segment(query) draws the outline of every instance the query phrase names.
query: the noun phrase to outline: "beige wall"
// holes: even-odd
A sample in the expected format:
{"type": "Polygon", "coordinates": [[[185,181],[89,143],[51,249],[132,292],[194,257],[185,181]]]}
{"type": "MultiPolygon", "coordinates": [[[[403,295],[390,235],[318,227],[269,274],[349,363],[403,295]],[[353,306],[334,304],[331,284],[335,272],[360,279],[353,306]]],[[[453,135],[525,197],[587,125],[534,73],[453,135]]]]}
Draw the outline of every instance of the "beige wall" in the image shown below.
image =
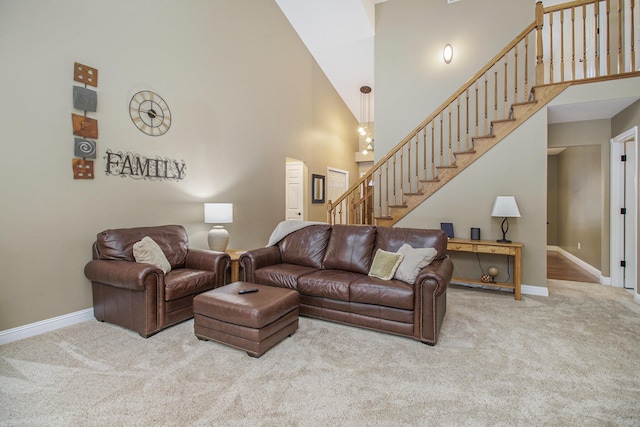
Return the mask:
{"type": "Polygon", "coordinates": [[[376,160],[381,158],[479,70],[504,47],[534,21],[534,2],[530,0],[502,0],[462,1],[449,4],[445,1],[405,0],[394,0],[377,4],[376,10],[375,63],[375,94],[376,160]],[[447,65],[442,58],[443,47],[448,43],[454,47],[453,61],[447,65]],[[505,18],[496,19],[496,13],[505,18]]]}
{"type": "MultiPolygon", "coordinates": [[[[548,147],[569,147],[556,156],[557,178],[557,194],[548,194],[550,217],[555,217],[557,223],[553,224],[556,234],[549,237],[548,244],[558,246],[601,271],[607,277],[609,268],[608,250],[603,251],[602,240],[608,240],[609,233],[608,226],[603,227],[608,216],[608,189],[604,185],[604,176],[609,174],[609,142],[611,131],[611,121],[605,119],[553,124],[548,127],[548,147]],[[555,206],[555,212],[550,211],[555,206]]],[[[551,175],[552,169],[550,164],[549,170],[551,175]]]]}
{"type": "MultiPolygon", "coordinates": [[[[203,223],[203,202],[218,201],[234,202],[234,223],[228,225],[232,248],[263,247],[276,224],[284,218],[285,157],[303,159],[309,173],[325,174],[327,165],[350,171],[352,179],[358,176],[353,153],[357,150],[356,121],[310,55],[274,1],[237,0],[137,1],[67,0],[63,2],[1,0],[0,5],[0,83],[2,92],[0,138],[2,204],[0,225],[0,330],[6,329],[92,307],[90,287],[82,269],[91,256],[91,245],[97,233],[106,228],[175,223],[186,225],[192,246],[205,249],[208,226],[203,223]],[[73,62],[77,61],[99,69],[98,112],[88,114],[100,121],[95,180],[72,180],[73,135],[71,130],[73,62]],[[152,181],[105,175],[104,153],[107,149],[186,161],[186,178],[181,181],[152,181]],[[146,136],[134,127],[128,114],[129,97],[142,88],[158,92],[168,103],[174,119],[169,132],[161,137],[146,136]]],[[[314,204],[309,219],[325,220],[325,209],[314,204]]]]}
{"type": "MultiPolygon", "coordinates": [[[[380,158],[403,138],[534,20],[534,2],[499,0],[483,2],[428,2],[417,0],[396,0],[378,4],[376,10],[376,56],[375,63],[376,85],[376,157],[380,158]],[[442,46],[450,42],[455,50],[453,62],[446,66],[441,59],[442,46]],[[495,10],[510,19],[495,20],[495,10]]],[[[457,236],[469,237],[469,227],[480,227],[483,240],[500,238],[500,222],[488,216],[496,194],[514,194],[523,217],[511,221],[510,238],[524,243],[523,262],[523,284],[546,287],[547,157],[547,130],[546,109],[543,109],[515,132],[457,177],[442,190],[402,220],[398,226],[439,227],[440,221],[453,222],[457,236]]],[[[549,105],[561,105],[640,95],[640,78],[571,87],[549,105]]],[[[608,192],[604,193],[600,226],[607,238],[601,240],[601,263],[603,273],[608,273],[608,214],[608,192]]],[[[477,259],[463,258],[455,261],[456,274],[480,275],[477,259]]],[[[609,189],[608,150],[601,149],[601,170],[607,170],[601,177],[601,188],[609,189]]],[[[484,269],[495,260],[480,260],[484,269]]]]}
{"type": "MultiPolygon", "coordinates": [[[[375,153],[379,158],[402,139],[534,20],[534,3],[527,0],[498,0],[483,2],[428,2],[416,0],[395,0],[379,4],[376,10],[376,148],[385,143],[385,149],[375,153]],[[441,59],[442,48],[447,42],[454,46],[454,60],[446,66],[441,59]],[[510,19],[495,20],[495,10],[510,19]]],[[[489,215],[496,195],[515,195],[522,217],[510,221],[509,239],[525,243],[523,254],[523,284],[546,287],[546,112],[540,112],[518,129],[508,141],[501,143],[459,175],[455,179],[398,223],[399,226],[439,228],[440,222],[453,222],[456,235],[468,239],[471,227],[480,227],[482,239],[493,240],[501,237],[500,222],[489,215]]],[[[454,254],[455,274],[479,278],[481,273],[476,257],[454,254]]],[[[482,269],[496,264],[502,272],[498,279],[507,279],[506,260],[501,257],[481,257],[482,269]]]]}

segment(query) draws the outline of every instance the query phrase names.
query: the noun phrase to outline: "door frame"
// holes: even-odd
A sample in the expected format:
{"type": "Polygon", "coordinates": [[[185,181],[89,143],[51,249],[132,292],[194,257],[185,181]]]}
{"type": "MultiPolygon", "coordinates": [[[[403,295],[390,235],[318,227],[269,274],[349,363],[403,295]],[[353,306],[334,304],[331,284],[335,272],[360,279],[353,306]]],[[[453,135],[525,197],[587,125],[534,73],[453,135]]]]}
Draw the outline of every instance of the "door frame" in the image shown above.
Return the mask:
{"type": "Polygon", "coordinates": [[[610,180],[610,268],[611,286],[623,288],[623,271],[619,264],[623,257],[623,250],[622,234],[631,239],[630,243],[625,247],[633,252],[626,257],[627,264],[631,262],[626,271],[627,281],[633,284],[634,299],[640,303],[640,297],[637,292],[638,250],[638,149],[638,127],[636,126],[610,139],[611,157],[610,180]],[[625,232],[625,224],[619,210],[625,196],[621,188],[625,180],[623,163],[619,160],[625,149],[624,144],[628,141],[632,141],[635,147],[633,157],[627,160],[627,170],[631,169],[632,177],[631,181],[634,188],[627,190],[632,196],[630,203],[633,210],[630,214],[627,205],[628,224],[625,232]]]}

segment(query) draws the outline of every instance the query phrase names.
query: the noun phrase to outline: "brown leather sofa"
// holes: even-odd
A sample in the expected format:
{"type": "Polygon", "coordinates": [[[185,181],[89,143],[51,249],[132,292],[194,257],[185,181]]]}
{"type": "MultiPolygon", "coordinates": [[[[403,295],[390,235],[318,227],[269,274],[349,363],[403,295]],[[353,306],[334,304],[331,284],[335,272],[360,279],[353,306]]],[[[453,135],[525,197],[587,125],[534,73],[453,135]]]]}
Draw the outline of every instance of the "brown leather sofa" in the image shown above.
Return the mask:
{"type": "Polygon", "coordinates": [[[224,285],[226,270],[230,263],[230,256],[223,252],[215,252],[189,248],[188,236],[184,227],[177,225],[165,225],[165,226],[112,229],[99,233],[93,245],[93,260],[86,265],[84,271],[86,276],[92,283],[94,314],[97,320],[112,323],[137,332],[144,337],[148,337],[165,328],[193,317],[193,298],[200,293],[224,285]],[[171,270],[166,274],[160,268],[150,264],[134,262],[133,245],[146,236],[151,237],[161,248],[171,266],[171,270]]]}
{"type": "Polygon", "coordinates": [[[288,234],[275,245],[248,251],[240,257],[247,282],[296,289],[300,294],[300,314],[408,337],[433,345],[437,342],[439,333],[446,311],[446,292],[453,273],[453,264],[446,255],[447,239],[446,234],[440,230],[433,230],[387,227],[324,224],[311,225],[288,234]],[[384,280],[368,276],[377,249],[395,253],[406,242],[414,248],[435,248],[438,254],[431,264],[421,269],[413,285],[396,279],[384,280]]]}

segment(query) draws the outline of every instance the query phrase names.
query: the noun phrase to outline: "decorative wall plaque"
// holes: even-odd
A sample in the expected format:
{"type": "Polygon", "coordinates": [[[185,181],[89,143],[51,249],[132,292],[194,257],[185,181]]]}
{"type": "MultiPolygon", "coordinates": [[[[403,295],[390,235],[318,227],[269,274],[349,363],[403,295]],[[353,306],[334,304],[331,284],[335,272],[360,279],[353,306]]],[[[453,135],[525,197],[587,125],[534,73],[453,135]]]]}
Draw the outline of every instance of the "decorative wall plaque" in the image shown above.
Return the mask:
{"type": "Polygon", "coordinates": [[[94,68],[75,62],[74,65],[74,80],[94,87],[98,87],[98,70],[94,68]]]}
{"type": "Polygon", "coordinates": [[[96,112],[97,108],[97,93],[93,90],[82,87],[77,86],[73,86],[73,107],[77,109],[82,110],[93,112],[96,112]]]}
{"type": "Polygon", "coordinates": [[[79,136],[96,139],[98,138],[98,124],[97,120],[75,114],[72,113],[73,134],[79,136]]]}
{"type": "Polygon", "coordinates": [[[91,160],[87,160],[74,158],[72,161],[74,179],[94,179],[94,162],[91,160]]]}
{"type": "Polygon", "coordinates": [[[87,159],[96,159],[96,142],[91,140],[80,138],[74,138],[74,156],[82,158],[87,159]]]}

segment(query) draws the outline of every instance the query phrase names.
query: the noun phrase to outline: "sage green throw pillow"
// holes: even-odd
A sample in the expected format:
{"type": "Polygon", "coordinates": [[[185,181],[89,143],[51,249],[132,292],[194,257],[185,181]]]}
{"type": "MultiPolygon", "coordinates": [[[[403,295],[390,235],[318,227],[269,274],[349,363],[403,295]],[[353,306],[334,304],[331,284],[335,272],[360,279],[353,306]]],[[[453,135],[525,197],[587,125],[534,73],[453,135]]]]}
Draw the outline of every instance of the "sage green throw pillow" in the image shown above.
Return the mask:
{"type": "Polygon", "coordinates": [[[407,283],[414,284],[416,278],[421,269],[430,264],[437,255],[437,250],[434,248],[414,248],[405,243],[399,248],[398,253],[403,255],[404,257],[401,263],[395,272],[394,278],[403,281],[407,283]]]}
{"type": "Polygon", "coordinates": [[[166,256],[158,244],[153,239],[148,236],[146,236],[133,245],[133,251],[134,259],[139,263],[146,263],[154,265],[162,269],[165,274],[171,270],[171,266],[166,256]]]}
{"type": "Polygon", "coordinates": [[[403,254],[388,252],[381,249],[377,249],[371,268],[368,275],[374,277],[384,280],[390,280],[394,275],[403,258],[403,254]]]}

